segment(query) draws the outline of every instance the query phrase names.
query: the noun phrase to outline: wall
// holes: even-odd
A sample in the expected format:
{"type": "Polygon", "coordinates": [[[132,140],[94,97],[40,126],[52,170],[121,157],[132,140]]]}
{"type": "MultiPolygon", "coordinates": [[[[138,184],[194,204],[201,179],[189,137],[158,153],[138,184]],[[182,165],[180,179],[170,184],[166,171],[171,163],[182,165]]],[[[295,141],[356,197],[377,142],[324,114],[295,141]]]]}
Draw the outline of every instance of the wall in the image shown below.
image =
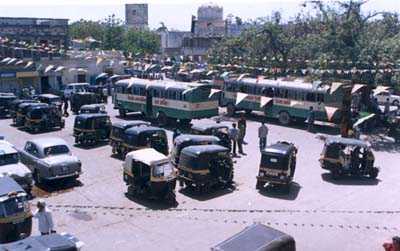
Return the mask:
{"type": "Polygon", "coordinates": [[[144,29],[148,27],[148,5],[146,4],[126,4],[125,7],[125,13],[126,23],[128,27],[138,29],[144,29]]]}

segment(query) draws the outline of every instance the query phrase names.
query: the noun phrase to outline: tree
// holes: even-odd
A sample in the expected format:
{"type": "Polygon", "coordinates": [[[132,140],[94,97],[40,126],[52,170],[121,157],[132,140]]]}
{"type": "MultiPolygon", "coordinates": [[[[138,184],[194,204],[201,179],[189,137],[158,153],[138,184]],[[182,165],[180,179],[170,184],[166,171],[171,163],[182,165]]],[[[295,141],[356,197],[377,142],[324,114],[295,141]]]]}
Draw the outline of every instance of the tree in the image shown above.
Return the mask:
{"type": "Polygon", "coordinates": [[[103,44],[103,49],[108,50],[113,50],[111,49],[119,50],[123,49],[124,32],[125,32],[124,28],[122,25],[122,21],[116,18],[114,14],[108,17],[103,21],[104,31],[102,40],[103,44]]]}
{"type": "Polygon", "coordinates": [[[104,26],[99,22],[98,22],[82,19],[78,21],[73,23],[69,26],[69,30],[70,36],[74,39],[84,39],[88,37],[92,37],[97,40],[102,40],[104,32],[104,26]]]}
{"type": "Polygon", "coordinates": [[[134,54],[152,54],[160,52],[160,40],[159,36],[155,33],[150,31],[144,30],[138,30],[130,29],[125,33],[124,38],[123,47],[125,51],[134,54]]]}

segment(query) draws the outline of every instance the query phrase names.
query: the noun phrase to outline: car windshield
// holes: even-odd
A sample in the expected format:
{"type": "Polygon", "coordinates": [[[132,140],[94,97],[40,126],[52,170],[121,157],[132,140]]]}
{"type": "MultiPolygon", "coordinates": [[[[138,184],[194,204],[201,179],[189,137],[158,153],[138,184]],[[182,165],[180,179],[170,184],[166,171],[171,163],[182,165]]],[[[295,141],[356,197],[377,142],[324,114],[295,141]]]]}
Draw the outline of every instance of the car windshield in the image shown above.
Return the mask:
{"type": "Polygon", "coordinates": [[[165,177],[169,176],[173,173],[173,169],[172,165],[168,162],[164,163],[162,163],[155,166],[153,170],[153,176],[158,177],[165,177]]]}
{"type": "Polygon", "coordinates": [[[19,159],[19,157],[18,153],[13,153],[9,154],[1,154],[0,157],[0,166],[5,165],[14,164],[18,163],[19,159]]]}
{"type": "Polygon", "coordinates": [[[69,148],[65,145],[58,145],[54,146],[48,147],[44,149],[45,156],[50,156],[64,154],[68,154],[69,152],[69,148]]]}
{"type": "Polygon", "coordinates": [[[14,215],[18,213],[24,212],[25,208],[25,206],[24,208],[25,198],[23,197],[14,197],[0,203],[0,217],[5,217],[14,215]]]}

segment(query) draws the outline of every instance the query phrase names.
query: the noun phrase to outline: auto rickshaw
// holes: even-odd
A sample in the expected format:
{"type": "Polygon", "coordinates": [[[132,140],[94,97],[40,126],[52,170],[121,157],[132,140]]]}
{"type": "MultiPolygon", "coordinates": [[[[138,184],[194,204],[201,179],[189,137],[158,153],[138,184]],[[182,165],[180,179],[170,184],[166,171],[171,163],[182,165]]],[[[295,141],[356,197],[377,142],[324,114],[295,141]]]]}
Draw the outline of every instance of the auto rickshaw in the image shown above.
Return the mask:
{"type": "Polygon", "coordinates": [[[10,115],[10,107],[12,102],[18,98],[13,94],[12,93],[8,94],[5,94],[5,93],[2,95],[0,95],[0,117],[5,117],[8,115],[10,115]]]}
{"type": "Polygon", "coordinates": [[[136,195],[145,194],[149,195],[152,198],[162,198],[175,203],[176,202],[175,197],[176,177],[176,173],[167,156],[151,148],[142,149],[130,152],[126,156],[123,166],[123,178],[128,188],[128,194],[136,195]]]}
{"type": "Polygon", "coordinates": [[[8,176],[3,176],[5,177],[0,177],[0,244],[19,240],[21,238],[30,236],[32,228],[32,215],[28,201],[28,195],[24,190],[18,183],[8,176]]]}
{"type": "Polygon", "coordinates": [[[164,155],[168,155],[168,141],[166,133],[162,128],[155,127],[149,126],[136,126],[125,130],[123,142],[120,148],[117,147],[117,152],[119,151],[124,157],[128,152],[145,148],[153,148],[164,155]]]}
{"type": "Polygon", "coordinates": [[[296,251],[296,246],[295,239],[291,236],[287,234],[275,229],[264,225],[260,223],[254,223],[254,224],[244,229],[240,232],[231,237],[215,246],[211,248],[211,251],[244,251],[242,250],[251,251],[296,251]]]}
{"type": "Polygon", "coordinates": [[[376,179],[379,172],[379,168],[374,166],[375,157],[368,143],[364,141],[356,139],[339,137],[340,136],[334,136],[330,137],[326,137],[324,147],[319,160],[322,168],[330,171],[332,179],[338,179],[343,176],[366,176],[372,179],[376,179]]]}
{"type": "Polygon", "coordinates": [[[16,99],[10,103],[9,111],[10,115],[11,118],[15,121],[17,113],[18,108],[20,104],[25,103],[40,103],[36,100],[28,99],[16,99]]]}
{"type": "Polygon", "coordinates": [[[24,126],[26,130],[31,131],[37,132],[46,130],[57,127],[61,129],[65,127],[65,121],[62,116],[60,109],[57,106],[45,104],[39,105],[31,106],[27,109],[27,113],[26,113],[24,126]]]}
{"type": "Polygon", "coordinates": [[[98,95],[94,93],[90,92],[78,92],[73,94],[72,94],[70,102],[71,102],[71,109],[73,113],[77,114],[82,106],[85,105],[92,104],[96,104],[100,102],[98,95]]]}
{"type": "Polygon", "coordinates": [[[108,140],[110,135],[111,125],[110,117],[106,114],[82,114],[76,116],[74,124],[74,131],[73,135],[75,138],[75,144],[81,144],[85,145],[94,144],[100,141],[108,140]]]}
{"type": "Polygon", "coordinates": [[[102,104],[88,104],[90,105],[85,105],[81,106],[80,111],[79,109],[79,114],[86,114],[103,113],[107,113],[105,106],[102,104]]]}
{"type": "Polygon", "coordinates": [[[229,149],[231,149],[231,141],[229,138],[228,132],[229,130],[229,126],[225,124],[219,123],[212,123],[208,124],[193,125],[190,131],[194,134],[203,135],[211,135],[215,136],[219,138],[221,142],[221,145],[228,148],[229,149]]]}
{"type": "Polygon", "coordinates": [[[194,188],[199,192],[208,192],[213,187],[221,185],[226,187],[232,184],[233,180],[233,163],[231,158],[229,149],[219,145],[198,145],[196,146],[192,146],[186,147],[181,151],[179,163],[177,168],[178,170],[178,179],[180,186],[184,185],[190,188],[194,188]]]}
{"type": "Polygon", "coordinates": [[[56,107],[61,110],[62,104],[62,102],[61,97],[53,94],[40,94],[42,95],[38,95],[36,99],[40,101],[42,103],[44,103],[55,106],[56,107]]]}
{"type": "Polygon", "coordinates": [[[182,149],[189,146],[198,145],[212,145],[210,144],[219,145],[222,143],[218,137],[206,135],[197,135],[187,134],[183,134],[181,135],[180,135],[175,138],[173,148],[171,152],[171,161],[174,166],[177,166],[179,163],[179,157],[182,149]]]}
{"type": "Polygon", "coordinates": [[[137,126],[149,126],[152,124],[151,123],[139,120],[135,120],[133,121],[124,121],[113,123],[112,125],[109,142],[112,148],[112,153],[115,154],[121,154],[120,150],[121,150],[122,145],[124,136],[127,129],[137,126]]]}
{"type": "Polygon", "coordinates": [[[13,119],[14,125],[18,127],[26,125],[25,124],[26,115],[27,113],[29,108],[33,106],[44,106],[47,104],[39,103],[35,103],[28,102],[30,103],[22,103],[18,106],[15,119],[13,119]]]}
{"type": "Polygon", "coordinates": [[[88,88],[89,92],[95,93],[98,96],[99,102],[106,103],[107,103],[107,87],[102,85],[90,85],[88,88]]]}
{"type": "Polygon", "coordinates": [[[265,184],[282,187],[287,191],[290,191],[290,186],[293,180],[294,175],[296,166],[296,156],[298,151],[294,144],[286,142],[278,142],[271,145],[262,150],[261,155],[261,161],[258,175],[257,180],[256,189],[261,190],[265,185],[265,184]]]}

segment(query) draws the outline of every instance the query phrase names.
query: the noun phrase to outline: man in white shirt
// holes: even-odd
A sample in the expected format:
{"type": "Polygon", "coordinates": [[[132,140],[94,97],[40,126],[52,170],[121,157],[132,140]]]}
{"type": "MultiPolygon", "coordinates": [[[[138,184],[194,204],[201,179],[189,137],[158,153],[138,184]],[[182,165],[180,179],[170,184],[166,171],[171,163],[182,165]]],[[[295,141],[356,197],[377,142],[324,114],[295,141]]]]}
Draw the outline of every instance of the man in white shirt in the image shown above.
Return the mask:
{"type": "Polygon", "coordinates": [[[37,206],[38,210],[34,213],[34,218],[38,219],[38,224],[39,232],[43,235],[48,235],[55,232],[54,229],[54,225],[51,212],[50,210],[46,208],[46,204],[43,200],[39,200],[37,204],[37,206]]]}
{"type": "Polygon", "coordinates": [[[263,121],[262,123],[261,121],[261,125],[258,130],[259,143],[260,151],[261,151],[265,148],[267,144],[268,128],[263,121]]]}

